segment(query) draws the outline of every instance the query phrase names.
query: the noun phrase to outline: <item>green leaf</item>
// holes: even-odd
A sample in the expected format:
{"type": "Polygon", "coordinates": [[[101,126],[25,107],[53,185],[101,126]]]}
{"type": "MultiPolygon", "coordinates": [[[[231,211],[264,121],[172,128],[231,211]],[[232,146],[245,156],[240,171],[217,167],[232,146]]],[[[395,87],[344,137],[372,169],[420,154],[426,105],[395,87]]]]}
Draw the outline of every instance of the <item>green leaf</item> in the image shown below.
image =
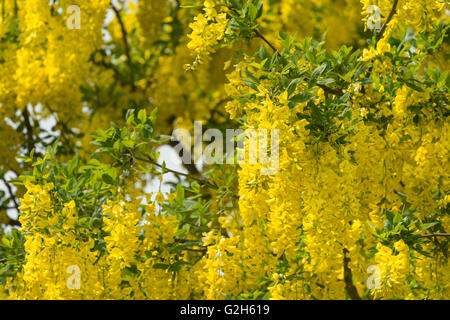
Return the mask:
{"type": "Polygon", "coordinates": [[[128,109],[126,113],[126,120],[128,124],[128,120],[133,116],[134,116],[135,109],[128,109]]]}
{"type": "Polygon", "coordinates": [[[324,78],[326,79],[321,79],[317,80],[317,84],[323,85],[327,85],[335,82],[335,80],[331,78],[324,78]]]}
{"type": "Polygon", "coordinates": [[[302,92],[292,97],[290,100],[291,101],[295,103],[301,103],[306,102],[310,100],[315,97],[315,95],[311,93],[307,92],[302,92]]]}
{"type": "Polygon", "coordinates": [[[389,231],[393,230],[392,229],[392,225],[391,221],[390,221],[387,219],[385,219],[384,222],[384,228],[389,231]]]}
{"type": "Polygon", "coordinates": [[[395,225],[396,225],[402,221],[402,216],[401,214],[397,214],[394,216],[393,223],[395,225]]]}
{"type": "Polygon", "coordinates": [[[363,85],[372,83],[375,82],[371,79],[369,78],[365,78],[357,81],[355,81],[355,84],[359,84],[363,85]]]}
{"type": "Polygon", "coordinates": [[[250,20],[250,21],[254,21],[256,19],[258,12],[257,8],[251,3],[249,3],[248,8],[248,13],[250,20]]]}
{"type": "Polygon", "coordinates": [[[347,103],[348,99],[349,99],[350,93],[348,90],[347,92],[338,99],[338,103],[343,104],[347,103]]]}
{"type": "Polygon", "coordinates": [[[326,62],[325,64],[323,64],[318,67],[313,71],[311,75],[311,79],[315,79],[320,75],[323,73],[327,66],[326,62]]]}
{"type": "Polygon", "coordinates": [[[420,230],[425,230],[430,228],[440,223],[438,222],[440,221],[436,221],[434,222],[423,224],[420,228],[420,230]]]}
{"type": "Polygon", "coordinates": [[[105,173],[105,174],[102,175],[102,178],[104,182],[111,185],[115,185],[115,180],[109,175],[105,173]]]}
{"type": "Polygon", "coordinates": [[[298,78],[293,80],[288,84],[287,91],[289,97],[295,90],[297,86],[303,80],[302,78],[298,78]]]}
{"type": "Polygon", "coordinates": [[[353,75],[352,79],[354,80],[358,79],[360,75],[364,72],[365,68],[365,65],[363,64],[361,64],[356,71],[357,72],[353,75]]]}
{"type": "Polygon", "coordinates": [[[269,59],[270,58],[270,54],[269,53],[265,47],[264,45],[261,45],[259,49],[259,56],[261,60],[269,59]]]}
{"type": "Polygon", "coordinates": [[[258,92],[259,92],[258,88],[257,87],[251,80],[247,79],[242,79],[243,82],[248,86],[258,92]]]}
{"type": "Polygon", "coordinates": [[[11,248],[12,248],[12,243],[14,242],[10,240],[7,236],[3,236],[2,241],[1,241],[4,247],[11,248]]]}
{"type": "Polygon", "coordinates": [[[424,92],[424,90],[420,87],[412,82],[408,81],[406,81],[405,84],[412,89],[419,92],[424,92]]]}
{"type": "Polygon", "coordinates": [[[138,115],[138,119],[142,122],[140,123],[145,123],[147,118],[146,110],[144,109],[140,109],[142,110],[139,110],[138,115]]]}
{"type": "Polygon", "coordinates": [[[190,264],[184,261],[178,261],[174,263],[168,268],[168,271],[175,272],[176,272],[180,271],[183,266],[184,265],[188,265],[190,264]]]}
{"type": "Polygon", "coordinates": [[[260,82],[260,80],[249,71],[248,70],[246,67],[245,71],[246,75],[255,83],[259,84],[260,82]]]}

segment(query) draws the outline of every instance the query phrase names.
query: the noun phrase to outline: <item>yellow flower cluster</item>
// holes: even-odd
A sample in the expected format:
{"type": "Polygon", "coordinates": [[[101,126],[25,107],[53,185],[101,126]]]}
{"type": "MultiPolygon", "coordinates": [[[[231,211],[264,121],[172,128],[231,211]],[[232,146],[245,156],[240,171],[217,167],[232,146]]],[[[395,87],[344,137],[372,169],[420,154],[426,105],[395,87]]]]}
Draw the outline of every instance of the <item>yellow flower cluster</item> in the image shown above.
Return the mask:
{"type": "MultiPolygon", "coordinates": [[[[96,89],[95,103],[105,107],[111,102],[109,89],[121,88],[116,101],[121,107],[111,112],[97,112],[77,124],[86,135],[104,124],[121,117],[122,107],[132,101],[141,101],[163,107],[158,115],[160,131],[171,131],[175,116],[181,126],[196,118],[224,121],[222,106],[232,119],[245,117],[245,129],[279,129],[279,170],[273,175],[261,175],[264,164],[241,164],[239,170],[239,192],[238,209],[211,201],[211,208],[219,214],[203,237],[203,247],[175,253],[178,242],[177,233],[180,226],[176,216],[160,213],[165,198],[160,194],[145,206],[141,206],[142,189],[107,203],[101,208],[102,226],[85,227],[90,220],[75,201],[61,203],[53,185],[26,184],[27,193],[22,197],[20,222],[25,239],[25,264],[17,276],[0,287],[0,297],[24,299],[185,299],[196,298],[219,299],[266,290],[272,299],[344,299],[349,297],[349,277],[360,296],[407,299],[418,298],[447,299],[450,295],[449,261],[425,256],[402,240],[382,244],[374,235],[375,229],[383,229],[387,212],[402,213],[408,208],[419,220],[426,221],[431,215],[449,233],[450,219],[445,211],[449,202],[449,173],[450,123],[439,114],[429,88],[419,92],[403,84],[384,100],[387,89],[380,82],[363,85],[353,84],[348,90],[352,95],[346,106],[351,116],[332,120],[338,129],[321,140],[313,136],[311,123],[297,116],[310,113],[312,107],[320,108],[330,94],[319,88],[311,102],[289,105],[288,93],[272,86],[279,74],[272,79],[262,78],[255,91],[242,81],[250,72],[258,79],[262,74],[250,57],[231,58],[233,47],[215,52],[229,33],[227,10],[216,1],[205,0],[203,10],[190,25],[192,32],[163,45],[163,54],[150,45],[162,39],[161,25],[175,20],[185,28],[192,17],[189,10],[173,10],[165,0],[139,1],[137,14],[121,11],[124,25],[129,31],[136,26],[138,42],[131,31],[127,44],[135,46],[127,65],[96,54],[93,63],[87,61],[102,42],[101,30],[109,1],[59,1],[51,11],[47,0],[19,1],[20,47],[5,40],[0,43],[3,56],[0,66],[0,115],[10,117],[28,105],[41,103],[66,118],[81,112],[81,84],[96,89]],[[51,13],[63,10],[70,4],[79,4],[82,13],[81,30],[68,30],[65,25],[65,15],[51,13]],[[380,289],[369,290],[366,285],[368,266],[380,268],[380,289]],[[133,74],[133,64],[150,64],[135,82],[127,81],[127,72],[133,74]],[[190,50],[194,53],[196,73],[185,73],[183,66],[192,59],[190,50]],[[419,105],[421,114],[418,120],[410,110],[419,105]],[[344,135],[346,144],[333,143],[344,135]],[[222,71],[226,60],[225,70],[232,69],[226,78],[222,71]],[[231,99],[256,95],[255,99],[231,99]],[[73,288],[79,272],[79,288],[73,288]],[[201,258],[192,264],[193,253],[201,258]]],[[[318,36],[328,28],[329,47],[357,41],[361,4],[366,17],[369,5],[379,5],[383,17],[388,17],[393,1],[282,0],[274,2],[266,0],[258,26],[274,44],[279,30],[299,31],[298,37],[308,34],[318,36]]],[[[375,46],[363,51],[361,61],[373,61],[371,72],[382,79],[389,74],[394,84],[398,77],[387,56],[392,50],[388,41],[398,26],[410,26],[417,30],[427,30],[443,16],[443,1],[398,0],[396,14],[375,46]]],[[[9,150],[4,138],[0,140],[2,167],[13,168],[14,155],[23,140],[9,150]]],[[[14,1],[4,0],[8,14],[1,14],[0,37],[7,33],[6,25],[12,21],[14,1]]],[[[121,25],[116,20],[108,28],[116,46],[123,43],[121,25]]],[[[262,43],[260,38],[248,44],[236,43],[232,45],[255,50],[262,43]]],[[[16,136],[3,121],[0,126],[0,137],[16,136]]],[[[297,68],[310,74],[313,70],[306,60],[299,59],[297,68]]],[[[297,87],[310,87],[305,79],[297,87]]],[[[432,250],[429,243],[422,249],[432,250]]]]}
{"type": "MultiPolygon", "coordinates": [[[[417,30],[422,31],[429,29],[433,24],[445,17],[444,9],[446,5],[445,1],[433,0],[422,0],[418,1],[412,0],[399,0],[395,9],[395,16],[389,24],[391,26],[400,24],[412,27],[417,30]]],[[[361,0],[362,5],[362,16],[365,17],[362,21],[367,21],[367,16],[368,14],[367,9],[372,5],[376,5],[380,10],[380,15],[387,18],[393,7],[394,1],[386,0],[361,0]]],[[[380,21],[383,23],[386,21],[380,21]]]]}
{"type": "Polygon", "coordinates": [[[370,11],[368,13],[368,8],[375,5],[379,8],[379,28],[386,24],[384,32],[381,38],[376,44],[376,48],[364,49],[362,60],[367,61],[371,60],[378,55],[382,55],[391,50],[388,41],[393,31],[401,25],[411,27],[417,31],[429,30],[432,26],[436,24],[441,20],[446,17],[444,9],[445,5],[445,1],[427,0],[420,1],[408,0],[401,0],[394,2],[387,0],[379,0],[375,1],[369,0],[361,0],[363,21],[367,22],[370,11]],[[381,16],[386,18],[392,14],[389,21],[385,20],[381,21],[381,16]],[[396,3],[396,8],[393,7],[393,3],[396,3]]]}
{"type": "Polygon", "coordinates": [[[101,287],[97,277],[95,262],[96,256],[92,250],[94,246],[94,240],[76,231],[76,224],[79,220],[75,208],[74,200],[64,204],[60,210],[56,209],[50,192],[53,188],[53,184],[47,184],[43,187],[28,183],[26,186],[28,190],[23,199],[21,209],[23,213],[20,217],[25,237],[25,247],[27,262],[24,266],[22,271],[15,280],[13,289],[9,292],[10,298],[21,299],[68,299],[95,298],[98,294],[101,287]],[[82,278],[81,286],[87,285],[91,286],[91,290],[71,290],[69,270],[71,266],[76,266],[75,268],[81,272],[82,278]]]}
{"type": "MultiPolygon", "coordinates": [[[[243,227],[239,233],[233,232],[227,242],[236,243],[240,253],[232,254],[242,265],[247,288],[257,288],[257,281],[267,277],[274,282],[269,289],[274,299],[317,298],[346,299],[345,260],[352,274],[353,282],[361,297],[366,291],[367,268],[371,265],[381,265],[382,290],[371,293],[376,297],[389,298],[411,298],[408,278],[414,267],[421,273],[427,264],[438,270],[430,276],[423,276],[422,284],[429,292],[415,292],[415,298],[431,295],[435,298],[446,298],[449,293],[442,271],[448,268],[448,262],[431,260],[424,256],[410,261],[408,246],[402,241],[395,242],[394,249],[380,245],[372,234],[376,228],[383,229],[384,211],[399,213],[404,205],[396,190],[407,195],[409,207],[417,209],[419,218],[423,219],[427,212],[436,212],[440,206],[433,190],[439,189],[441,194],[448,195],[449,145],[449,124],[433,111],[429,91],[419,92],[405,86],[398,89],[392,102],[383,104],[378,116],[392,116],[392,122],[387,125],[386,131],[371,122],[357,121],[361,107],[367,107],[379,98],[384,91],[377,83],[366,87],[366,94],[356,93],[351,106],[354,121],[339,123],[344,133],[351,129],[347,144],[338,149],[326,142],[313,142],[306,127],[306,120],[298,120],[294,113],[304,111],[301,103],[291,110],[286,104],[286,93],[279,94],[279,100],[273,102],[263,84],[258,87],[261,103],[250,102],[242,104],[232,100],[226,107],[231,117],[246,114],[246,127],[259,129],[280,128],[280,167],[277,174],[267,177],[259,175],[261,165],[242,164],[239,176],[239,215],[233,216],[231,224],[239,222],[243,227]],[[415,124],[408,107],[425,103],[420,124],[415,124]],[[282,258],[289,263],[287,269],[280,273],[274,260],[282,258]],[[373,245],[379,252],[373,257],[360,253],[373,245]]],[[[236,67],[229,77],[228,93],[236,95],[255,92],[238,79],[247,77],[244,72],[245,66],[258,78],[258,71],[252,70],[250,62],[236,67]]],[[[233,264],[228,256],[213,254],[208,257],[216,266],[233,264]]],[[[216,297],[233,293],[220,282],[214,289],[209,282],[209,291],[214,292],[216,297]]],[[[374,65],[374,72],[382,74],[390,71],[390,66],[382,62],[374,65]]],[[[220,280],[217,267],[213,267],[210,276],[220,280]]],[[[318,105],[323,98],[318,91],[318,98],[313,101],[318,105]]],[[[239,271],[229,271],[239,277],[239,271]]]]}
{"type": "Polygon", "coordinates": [[[188,68],[195,68],[196,65],[202,63],[206,60],[208,60],[209,55],[215,51],[215,47],[223,40],[227,31],[228,20],[226,11],[222,7],[217,13],[215,1],[211,0],[206,0],[204,3],[204,14],[199,14],[193,19],[196,20],[189,25],[193,32],[189,35],[190,41],[187,46],[192,50],[195,55],[195,60],[192,65],[188,65],[188,68]]]}
{"type": "MultiPolygon", "coordinates": [[[[142,212],[139,208],[140,198],[133,202],[117,201],[108,201],[103,207],[104,226],[101,231],[97,226],[92,230],[83,225],[88,222],[77,209],[74,201],[63,204],[60,209],[56,209],[54,187],[51,183],[43,186],[27,183],[27,192],[22,200],[20,221],[25,238],[26,261],[21,272],[13,279],[9,279],[5,286],[0,287],[1,297],[16,299],[186,299],[195,291],[196,275],[185,270],[179,271],[175,277],[169,270],[152,267],[162,263],[168,264],[176,262],[173,253],[161,250],[161,244],[172,244],[177,225],[174,217],[160,215],[154,211],[156,203],[147,205],[147,214],[144,224],[140,223],[142,219],[142,212]],[[104,238],[106,253],[102,253],[96,249],[101,232],[108,234],[104,238]]],[[[156,200],[161,206],[164,199],[160,193],[156,200]]],[[[201,266],[194,266],[193,271],[201,266]]]]}
{"type": "Polygon", "coordinates": [[[162,32],[162,24],[167,16],[167,0],[142,0],[144,1],[139,1],[138,6],[137,18],[139,23],[140,29],[141,34],[147,50],[158,40],[159,40],[162,32]]]}
{"type": "Polygon", "coordinates": [[[402,296],[407,288],[406,280],[410,271],[408,247],[401,239],[394,244],[395,254],[393,253],[391,248],[386,247],[379,243],[377,246],[378,251],[375,257],[375,260],[379,269],[378,277],[380,288],[375,290],[375,297],[386,298],[393,298],[402,296]]]}
{"type": "Polygon", "coordinates": [[[98,48],[102,40],[101,29],[109,2],[105,0],[93,2],[73,1],[60,1],[51,9],[47,1],[34,0],[25,2],[19,0],[19,19],[22,32],[20,35],[22,44],[21,48],[16,52],[17,61],[15,78],[17,82],[16,87],[17,101],[19,105],[33,104],[50,102],[58,107],[62,114],[73,114],[73,107],[81,108],[79,87],[85,80],[89,70],[89,64],[86,63],[94,49],[98,48]],[[78,5],[80,9],[80,29],[69,29],[66,24],[71,15],[64,10],[71,5],[78,5]],[[69,108],[67,102],[78,102],[78,104],[69,108]],[[57,15],[52,13],[62,9],[64,15],[57,15]]]}

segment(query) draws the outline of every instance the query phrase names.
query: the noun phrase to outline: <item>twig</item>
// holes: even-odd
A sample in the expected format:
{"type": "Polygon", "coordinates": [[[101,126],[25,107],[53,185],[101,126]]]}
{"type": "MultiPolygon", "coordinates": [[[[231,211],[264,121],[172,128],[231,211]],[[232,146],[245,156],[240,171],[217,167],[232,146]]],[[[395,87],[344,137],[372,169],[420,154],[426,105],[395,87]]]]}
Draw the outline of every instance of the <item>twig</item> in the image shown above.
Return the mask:
{"type": "Polygon", "coordinates": [[[352,272],[348,265],[349,261],[350,263],[350,258],[347,258],[346,254],[349,252],[346,248],[343,249],[344,259],[344,277],[345,287],[348,294],[352,300],[361,300],[361,298],[358,293],[357,289],[353,283],[352,276],[352,272]]]}
{"type": "Polygon", "coordinates": [[[258,29],[253,29],[254,32],[256,36],[260,38],[267,44],[271,47],[274,52],[281,56],[275,46],[270,43],[262,34],[258,29]]]}
{"type": "Polygon", "coordinates": [[[117,80],[122,81],[120,80],[124,77],[123,76],[115,67],[112,63],[110,63],[108,64],[104,59],[105,54],[100,50],[98,50],[93,53],[93,54],[98,53],[102,54],[102,58],[101,62],[96,62],[95,59],[92,59],[92,63],[95,65],[100,66],[102,66],[113,71],[117,79],[117,80]]]}
{"type": "Polygon", "coordinates": [[[125,26],[122,19],[120,15],[120,11],[111,3],[111,6],[117,18],[119,24],[121,28],[122,33],[122,37],[125,49],[125,51],[129,64],[131,61],[129,48],[128,41],[128,34],[126,30],[125,26]]]}
{"type": "Polygon", "coordinates": [[[132,87],[134,90],[134,76],[131,58],[129,45],[128,42],[128,34],[120,14],[120,11],[116,8],[112,2],[110,4],[116,16],[122,32],[122,39],[124,44],[126,57],[127,57],[127,62],[129,66],[130,70],[130,74],[132,79],[132,87]]]}
{"type": "Polygon", "coordinates": [[[450,237],[450,233],[434,233],[430,234],[421,234],[418,236],[422,238],[431,237],[439,237],[437,236],[446,237],[450,237]]]}
{"type": "Polygon", "coordinates": [[[201,252],[203,253],[207,251],[207,249],[205,248],[200,249],[190,248],[182,248],[181,250],[196,252],[201,252]]]}
{"type": "Polygon", "coordinates": [[[213,120],[215,114],[218,113],[220,115],[222,115],[222,113],[221,113],[217,110],[220,105],[226,102],[232,101],[232,98],[228,97],[221,99],[214,105],[215,106],[211,109],[209,121],[213,120]]]}
{"type": "Polygon", "coordinates": [[[16,226],[20,227],[22,226],[20,222],[16,220],[14,220],[10,218],[9,218],[8,222],[5,224],[11,226],[16,226]]]}
{"type": "Polygon", "coordinates": [[[27,132],[27,145],[28,153],[31,154],[31,152],[34,148],[33,129],[32,125],[31,125],[29,113],[27,107],[25,107],[25,108],[22,112],[22,117],[23,115],[25,125],[27,132]]]}
{"type": "MultiPolygon", "coordinates": [[[[182,161],[184,167],[188,170],[189,174],[195,174],[195,175],[200,173],[194,163],[184,163],[186,162],[182,161]]],[[[188,150],[183,146],[182,147],[182,151],[186,158],[190,159],[191,157],[190,151],[188,150]]],[[[170,140],[168,144],[173,148],[178,145],[179,142],[175,140],[170,140]]]]}
{"type": "MultiPolygon", "coordinates": [[[[258,29],[253,29],[254,32],[256,36],[260,38],[272,48],[276,54],[281,57],[280,53],[278,51],[274,45],[270,43],[271,42],[267,40],[258,29]]],[[[342,92],[340,90],[331,88],[325,85],[317,84],[318,87],[322,89],[323,89],[326,94],[332,94],[340,96],[342,96],[342,92]]]]}
{"type": "MultiPolygon", "coordinates": [[[[272,48],[272,50],[280,56],[281,56],[275,46],[268,41],[258,29],[254,28],[253,31],[257,37],[261,38],[264,42],[272,48]]],[[[231,8],[227,6],[224,7],[226,7],[234,12],[235,14],[240,15],[240,14],[235,8],[231,8]]],[[[222,6],[224,6],[223,4],[222,6]]]]}
{"type": "Polygon", "coordinates": [[[163,169],[163,166],[157,163],[157,162],[150,158],[143,158],[132,154],[132,157],[137,160],[142,161],[153,164],[154,165],[168,172],[173,173],[176,175],[181,175],[186,177],[197,181],[207,185],[217,190],[217,186],[215,186],[209,182],[203,179],[196,177],[192,175],[181,172],[165,167],[163,169]]]}
{"type": "MultiPolygon", "coordinates": [[[[398,0],[394,0],[394,2],[390,12],[385,22],[380,30],[377,34],[376,38],[376,42],[378,42],[381,37],[382,37],[384,33],[388,23],[392,20],[394,14],[395,14],[397,3],[398,5],[398,0]]],[[[365,72],[365,77],[368,78],[372,71],[372,66],[370,66],[365,72]]],[[[365,91],[365,87],[366,86],[362,85],[362,91],[361,91],[364,95],[365,91]]]]}
{"type": "MultiPolygon", "coordinates": [[[[191,159],[191,152],[182,144],[181,143],[182,150],[179,150],[183,152],[183,157],[181,157],[178,151],[178,155],[182,161],[183,166],[187,169],[190,174],[196,175],[200,174],[200,172],[195,165],[196,164],[186,162],[186,164],[183,159],[184,158],[191,159]]],[[[171,147],[175,149],[175,148],[179,143],[180,142],[172,139],[167,143],[171,146],[171,147]]],[[[167,121],[169,126],[172,126],[176,118],[175,116],[171,116],[167,121]]]]}
{"type": "Polygon", "coordinates": [[[10,195],[10,197],[14,204],[15,209],[18,211],[19,211],[19,204],[17,202],[14,194],[11,187],[4,177],[1,178],[1,179],[4,183],[10,195]]]}
{"type": "Polygon", "coordinates": [[[384,33],[388,23],[392,20],[393,17],[396,12],[396,7],[398,3],[398,0],[394,0],[394,2],[391,10],[387,18],[387,19],[380,30],[377,35],[377,41],[382,37],[384,33]]]}
{"type": "Polygon", "coordinates": [[[340,90],[331,88],[324,85],[318,84],[316,85],[323,90],[324,90],[325,94],[333,94],[338,96],[342,96],[342,92],[340,90]]]}

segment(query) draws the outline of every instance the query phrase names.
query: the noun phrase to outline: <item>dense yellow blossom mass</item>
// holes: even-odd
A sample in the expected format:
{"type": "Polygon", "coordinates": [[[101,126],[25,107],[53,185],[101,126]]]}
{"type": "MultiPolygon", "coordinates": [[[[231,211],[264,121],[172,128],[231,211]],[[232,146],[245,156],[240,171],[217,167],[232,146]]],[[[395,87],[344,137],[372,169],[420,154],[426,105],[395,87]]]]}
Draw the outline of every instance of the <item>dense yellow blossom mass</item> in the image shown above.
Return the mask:
{"type": "MultiPolygon", "coordinates": [[[[0,33],[0,299],[450,299],[450,267],[448,259],[450,244],[450,144],[448,56],[448,2],[441,0],[298,0],[94,1],[3,0],[1,6],[0,33]],[[278,159],[277,170],[262,174],[268,163],[246,161],[236,164],[204,164],[201,169],[185,162],[186,174],[170,170],[158,161],[158,147],[164,143],[177,144],[164,137],[176,129],[194,130],[193,120],[201,121],[205,129],[236,129],[272,132],[257,142],[250,135],[243,144],[247,148],[257,145],[259,153],[278,130],[279,145],[265,150],[278,159]],[[147,188],[169,171],[179,178],[169,193],[147,188]],[[67,20],[73,18],[69,6],[79,7],[80,27],[69,29],[67,20]]],[[[183,155],[198,147],[192,140],[183,147],[183,155]]]]}

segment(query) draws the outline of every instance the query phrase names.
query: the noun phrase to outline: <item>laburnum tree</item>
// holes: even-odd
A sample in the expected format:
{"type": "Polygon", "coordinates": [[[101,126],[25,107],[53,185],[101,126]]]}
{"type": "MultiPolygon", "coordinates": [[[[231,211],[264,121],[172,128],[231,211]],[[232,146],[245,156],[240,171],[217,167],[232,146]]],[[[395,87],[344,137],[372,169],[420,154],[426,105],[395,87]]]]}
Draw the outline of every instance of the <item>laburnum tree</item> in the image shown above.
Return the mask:
{"type": "MultiPolygon", "coordinates": [[[[95,1],[67,0],[1,0],[0,33],[0,298],[7,299],[450,299],[450,270],[449,151],[450,145],[448,55],[448,3],[444,0],[183,0],[95,1]],[[184,165],[184,171],[171,169],[159,159],[159,146],[179,144],[170,137],[174,129],[193,130],[193,120],[201,121],[205,129],[279,129],[279,171],[268,175],[261,174],[262,163],[184,165]],[[169,173],[177,177],[169,192],[148,192],[148,185],[169,173]]],[[[179,156],[194,153],[192,145],[184,143],[179,156]]]]}

